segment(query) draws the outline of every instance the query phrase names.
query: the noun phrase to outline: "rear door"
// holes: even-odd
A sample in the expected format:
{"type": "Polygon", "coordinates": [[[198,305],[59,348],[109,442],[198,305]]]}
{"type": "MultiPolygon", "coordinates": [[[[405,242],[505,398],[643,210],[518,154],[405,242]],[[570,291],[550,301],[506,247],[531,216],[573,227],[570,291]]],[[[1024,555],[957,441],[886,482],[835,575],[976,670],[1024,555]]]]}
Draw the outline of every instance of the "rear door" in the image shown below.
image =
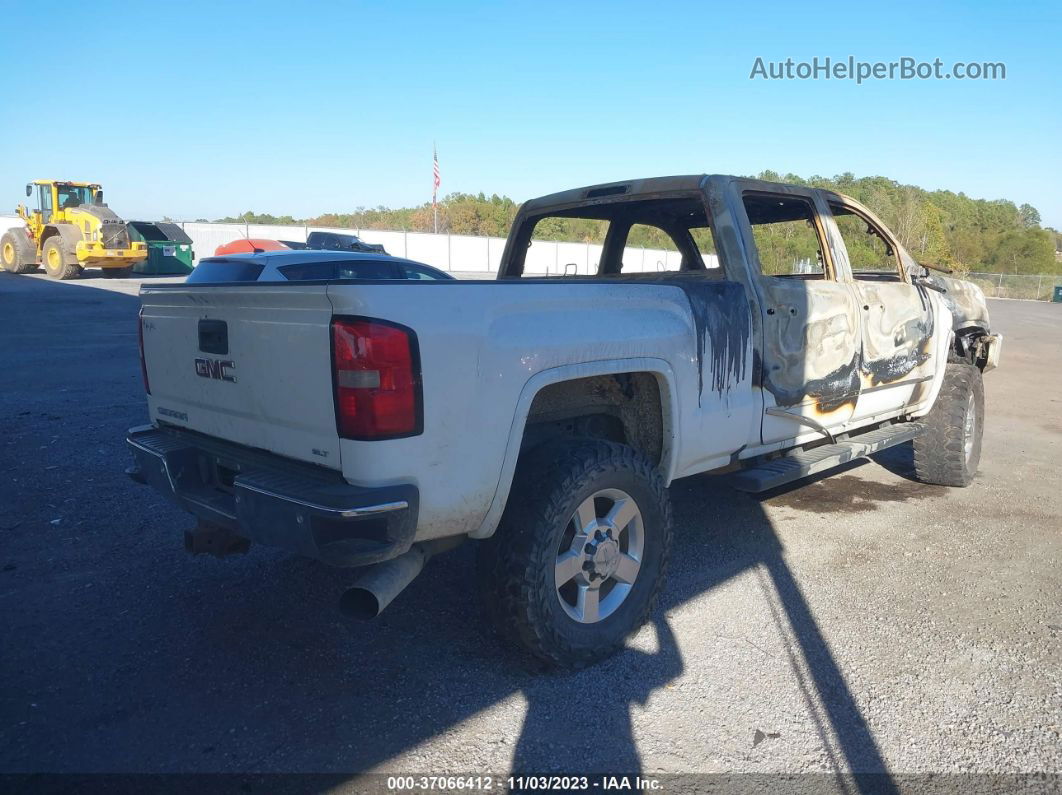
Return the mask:
{"type": "Polygon", "coordinates": [[[210,436],[335,469],[342,467],[334,409],[330,339],[331,306],[323,284],[252,283],[244,285],[184,285],[169,287],[147,287],[142,290],[142,332],[152,420],[204,433],[210,436]]]}
{"type": "Polygon", "coordinates": [[[759,298],[763,334],[759,349],[764,408],[761,431],[763,444],[820,437],[822,429],[839,430],[853,416],[859,393],[860,322],[854,296],[848,284],[840,278],[829,249],[814,190],[787,186],[763,191],[762,183],[737,181],[748,225],[745,232],[752,251],[753,278],[759,298]]]}
{"type": "Polygon", "coordinates": [[[859,310],[862,339],[860,396],[852,419],[860,421],[895,412],[920,399],[933,374],[932,356],[934,323],[933,305],[924,288],[915,285],[903,267],[897,245],[886,228],[865,209],[844,198],[827,196],[836,257],[846,262],[851,274],[851,285],[859,310]]]}

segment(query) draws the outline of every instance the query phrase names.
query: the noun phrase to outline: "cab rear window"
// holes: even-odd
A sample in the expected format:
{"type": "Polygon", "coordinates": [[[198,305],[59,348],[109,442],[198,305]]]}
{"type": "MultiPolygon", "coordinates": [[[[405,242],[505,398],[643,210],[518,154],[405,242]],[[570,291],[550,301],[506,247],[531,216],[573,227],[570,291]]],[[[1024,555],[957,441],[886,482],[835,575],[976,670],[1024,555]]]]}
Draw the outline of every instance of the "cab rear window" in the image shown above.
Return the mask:
{"type": "Polygon", "coordinates": [[[252,282],[257,280],[264,269],[262,264],[250,260],[215,258],[208,258],[200,261],[186,280],[186,283],[215,283],[238,282],[252,282]]]}

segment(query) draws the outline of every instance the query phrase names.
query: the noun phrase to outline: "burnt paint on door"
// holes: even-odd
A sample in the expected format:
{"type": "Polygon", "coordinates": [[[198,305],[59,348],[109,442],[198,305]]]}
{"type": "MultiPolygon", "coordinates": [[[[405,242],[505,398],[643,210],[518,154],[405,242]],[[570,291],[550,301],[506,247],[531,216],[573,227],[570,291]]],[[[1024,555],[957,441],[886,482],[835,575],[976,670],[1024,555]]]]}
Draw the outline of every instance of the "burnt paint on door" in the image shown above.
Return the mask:
{"type": "Polygon", "coordinates": [[[709,370],[710,387],[721,395],[732,386],[745,378],[749,341],[751,334],[751,309],[742,284],[726,281],[682,282],[677,280],[671,283],[683,289],[689,302],[695,327],[699,385],[698,401],[703,394],[706,364],[709,370]],[[706,348],[709,358],[706,362],[706,348]]]}

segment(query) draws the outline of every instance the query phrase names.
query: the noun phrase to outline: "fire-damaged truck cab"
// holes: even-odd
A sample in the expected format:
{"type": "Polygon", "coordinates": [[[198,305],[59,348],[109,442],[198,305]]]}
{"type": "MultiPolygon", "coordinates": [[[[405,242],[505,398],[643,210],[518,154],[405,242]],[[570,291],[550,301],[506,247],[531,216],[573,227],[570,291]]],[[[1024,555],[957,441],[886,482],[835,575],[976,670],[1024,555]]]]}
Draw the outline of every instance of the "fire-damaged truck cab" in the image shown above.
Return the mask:
{"type": "Polygon", "coordinates": [[[978,469],[984,416],[982,373],[998,365],[1001,345],[978,287],[919,265],[874,214],[848,197],[828,191],[734,177],[701,175],[633,180],[567,191],[526,202],[517,215],[494,280],[345,280],[266,282],[240,278],[266,260],[281,274],[289,265],[364,256],[355,252],[270,252],[230,257],[232,282],[143,287],[142,351],[152,425],[130,431],[134,478],[152,484],[199,518],[188,537],[191,550],[243,551],[251,541],[280,546],[336,565],[365,567],[340,603],[351,613],[370,617],[383,609],[440,549],[467,537],[479,543],[478,583],[501,633],[547,662],[579,666],[609,653],[646,620],[661,588],[673,530],[666,486],[674,479],[707,471],[727,471],[735,488],[762,492],[905,442],[913,445],[914,476],[923,482],[967,487],[978,469]],[[559,230],[577,230],[584,242],[554,244],[559,230]]]}

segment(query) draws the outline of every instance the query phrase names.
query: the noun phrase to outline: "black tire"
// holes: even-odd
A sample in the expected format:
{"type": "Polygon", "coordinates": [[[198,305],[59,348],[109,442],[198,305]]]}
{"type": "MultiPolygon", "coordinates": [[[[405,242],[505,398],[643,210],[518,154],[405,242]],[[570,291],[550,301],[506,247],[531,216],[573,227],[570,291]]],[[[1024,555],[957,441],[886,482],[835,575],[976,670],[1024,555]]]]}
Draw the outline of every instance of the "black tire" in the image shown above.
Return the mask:
{"type": "Polygon", "coordinates": [[[56,234],[46,240],[42,249],[42,263],[48,276],[58,280],[67,280],[77,278],[81,272],[79,265],[65,252],[61,237],[56,234]]]}
{"type": "Polygon", "coordinates": [[[124,267],[118,268],[111,267],[107,268],[102,268],[102,274],[104,278],[129,278],[133,273],[133,265],[124,267]]]}
{"type": "MultiPolygon", "coordinates": [[[[549,665],[576,668],[591,664],[621,649],[625,638],[647,621],[663,586],[672,537],[671,503],[660,473],[649,459],[628,446],[594,439],[546,444],[525,455],[519,462],[505,512],[495,534],[480,544],[478,559],[479,580],[486,610],[503,639],[518,645],[549,665]],[[575,548],[575,510],[602,491],[620,492],[632,498],[641,516],[604,537],[589,539],[600,546],[614,536],[620,557],[625,559],[637,534],[641,537],[640,567],[612,612],[595,622],[580,623],[567,611],[580,608],[567,597],[598,582],[602,614],[622,580],[609,576],[603,579],[594,567],[601,564],[597,555],[581,562],[581,572],[563,586],[556,585],[558,554],[575,548]],[[578,584],[591,577],[589,586],[578,584]]],[[[614,551],[600,549],[605,569],[615,561],[614,551]]],[[[601,505],[600,511],[608,511],[609,497],[600,497],[591,505],[601,505]]]]}
{"type": "Polygon", "coordinates": [[[956,487],[967,487],[977,473],[981,452],[984,416],[984,393],[982,375],[977,367],[967,362],[947,364],[942,386],[933,408],[924,420],[928,432],[913,441],[915,478],[921,482],[956,487]]]}
{"type": "Polygon", "coordinates": [[[4,233],[0,241],[0,264],[7,273],[23,274],[36,269],[36,248],[26,232],[21,229],[11,229],[4,233]]]}

